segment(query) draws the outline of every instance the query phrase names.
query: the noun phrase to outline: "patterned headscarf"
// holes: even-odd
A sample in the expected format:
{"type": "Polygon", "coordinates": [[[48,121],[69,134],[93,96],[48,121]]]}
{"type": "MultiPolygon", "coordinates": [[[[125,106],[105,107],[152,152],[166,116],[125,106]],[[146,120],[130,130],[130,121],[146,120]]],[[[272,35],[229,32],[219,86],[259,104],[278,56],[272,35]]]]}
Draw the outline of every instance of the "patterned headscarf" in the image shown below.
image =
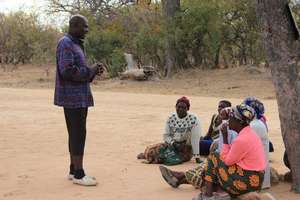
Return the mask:
{"type": "Polygon", "coordinates": [[[233,106],[232,113],[231,112],[232,116],[233,117],[242,122],[246,124],[250,124],[250,122],[254,119],[255,115],[255,110],[251,107],[245,104],[241,104],[234,107],[233,106]]]}
{"type": "Polygon", "coordinates": [[[179,98],[176,103],[176,107],[178,103],[182,102],[186,104],[187,106],[188,111],[190,107],[190,102],[188,98],[184,96],[180,98],[179,98]]]}
{"type": "Polygon", "coordinates": [[[253,108],[255,111],[257,119],[261,119],[262,118],[265,111],[263,103],[254,97],[247,97],[243,102],[243,104],[245,104],[253,108]]]}

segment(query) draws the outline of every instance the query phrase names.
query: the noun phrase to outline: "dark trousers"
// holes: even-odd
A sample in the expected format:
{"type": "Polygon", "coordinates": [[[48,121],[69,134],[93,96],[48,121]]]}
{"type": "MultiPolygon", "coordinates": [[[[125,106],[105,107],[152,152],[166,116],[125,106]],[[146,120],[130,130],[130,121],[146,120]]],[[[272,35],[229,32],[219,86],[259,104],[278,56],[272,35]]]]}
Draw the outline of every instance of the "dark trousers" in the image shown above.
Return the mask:
{"type": "Polygon", "coordinates": [[[86,121],[88,112],[88,108],[64,108],[64,113],[68,132],[69,140],[68,139],[69,145],[69,149],[70,155],[75,156],[83,156],[84,152],[85,143],[86,137],[86,121]]]}
{"type": "Polygon", "coordinates": [[[200,145],[199,143],[200,147],[200,155],[203,156],[208,156],[210,152],[209,152],[211,144],[213,143],[213,140],[211,139],[204,139],[199,141],[200,145]]]}

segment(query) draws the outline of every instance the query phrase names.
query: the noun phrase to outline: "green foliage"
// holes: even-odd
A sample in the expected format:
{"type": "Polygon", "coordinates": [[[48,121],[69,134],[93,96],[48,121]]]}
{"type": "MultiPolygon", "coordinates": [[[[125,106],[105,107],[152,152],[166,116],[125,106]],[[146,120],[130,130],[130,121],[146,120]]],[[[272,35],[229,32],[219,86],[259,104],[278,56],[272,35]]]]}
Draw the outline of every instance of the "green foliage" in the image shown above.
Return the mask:
{"type": "Polygon", "coordinates": [[[0,54],[2,62],[7,63],[13,63],[13,64],[34,62],[41,63],[45,64],[55,60],[55,47],[59,34],[58,30],[52,27],[40,25],[38,22],[38,17],[35,13],[28,14],[20,11],[18,12],[12,13],[5,15],[0,15],[0,23],[1,27],[0,34],[0,54]]]}
{"type": "Polygon", "coordinates": [[[122,48],[122,43],[123,45],[122,39],[119,33],[96,30],[92,30],[89,34],[86,39],[86,49],[90,59],[92,59],[105,62],[111,55],[114,51],[115,49],[122,48]]]}
{"type": "Polygon", "coordinates": [[[223,32],[223,36],[224,48],[227,50],[231,60],[238,60],[240,64],[259,63],[263,58],[263,54],[261,50],[261,44],[258,27],[258,23],[256,18],[255,7],[254,2],[245,0],[236,1],[238,0],[232,0],[227,2],[228,4],[224,11],[223,24],[222,28],[223,32]]]}
{"type": "Polygon", "coordinates": [[[111,55],[110,54],[110,58],[111,62],[110,62],[108,71],[110,75],[110,77],[114,77],[118,76],[119,72],[120,72],[124,71],[126,66],[126,62],[124,56],[123,50],[119,49],[115,49],[111,55]]]}
{"type": "Polygon", "coordinates": [[[86,39],[86,49],[89,60],[96,62],[96,61],[105,63],[109,68],[110,77],[114,77],[118,75],[118,72],[124,71],[124,65],[126,64],[124,56],[124,51],[122,50],[124,42],[122,36],[119,32],[115,31],[102,30],[96,27],[93,27],[88,35],[86,39]]]}
{"type": "Polygon", "coordinates": [[[164,55],[164,37],[162,27],[161,13],[157,5],[148,8],[136,6],[128,7],[120,9],[114,18],[110,18],[100,17],[89,20],[89,24],[90,30],[86,40],[86,46],[87,54],[91,61],[100,61],[105,63],[110,67],[109,72],[112,77],[116,76],[120,72],[124,70],[125,63],[124,52],[132,53],[139,63],[146,65],[154,65],[160,67],[164,64],[162,62],[164,55]]]}
{"type": "Polygon", "coordinates": [[[176,48],[179,52],[178,51],[179,65],[182,66],[192,66],[194,65],[199,66],[203,64],[209,66],[213,64],[218,48],[220,44],[220,16],[217,4],[210,0],[204,0],[200,1],[194,0],[190,0],[188,1],[183,1],[182,6],[182,12],[178,14],[174,27],[175,29],[175,36],[176,48]],[[193,58],[192,60],[188,60],[189,56],[193,58]]]}
{"type": "MultiPolygon", "coordinates": [[[[173,41],[176,58],[176,62],[180,68],[198,67],[209,68],[238,64],[257,64],[264,60],[255,12],[255,8],[252,1],[244,0],[182,0],[180,10],[171,24],[166,24],[163,16],[160,0],[150,4],[148,0],[140,4],[128,4],[118,7],[110,5],[109,9],[103,8],[99,5],[92,9],[89,4],[79,4],[83,7],[74,6],[78,11],[89,19],[89,31],[85,43],[87,55],[90,63],[97,61],[103,62],[108,65],[111,76],[115,76],[125,67],[124,53],[132,53],[137,62],[142,65],[151,65],[159,69],[163,69],[166,62],[165,59],[166,37],[173,41]],[[106,12],[99,12],[104,9],[106,12]]],[[[38,63],[53,62],[55,58],[55,50],[58,38],[61,34],[58,30],[52,27],[41,25],[38,21],[38,16],[34,14],[28,14],[21,12],[17,12],[6,15],[0,15],[0,24],[2,28],[0,32],[0,55],[15,58],[22,58],[26,62],[34,62],[38,63]]],[[[57,9],[51,0],[50,8],[57,9]]],[[[300,10],[299,6],[295,5],[294,10],[300,10]]],[[[62,30],[66,31],[67,27],[62,30]]]]}
{"type": "Polygon", "coordinates": [[[140,6],[134,6],[127,9],[122,10],[120,14],[120,23],[123,34],[126,36],[126,42],[124,45],[124,49],[129,52],[134,54],[138,61],[144,65],[149,65],[149,64],[160,67],[163,67],[164,53],[164,41],[164,30],[161,9],[159,4],[153,4],[148,7],[140,6]]]}

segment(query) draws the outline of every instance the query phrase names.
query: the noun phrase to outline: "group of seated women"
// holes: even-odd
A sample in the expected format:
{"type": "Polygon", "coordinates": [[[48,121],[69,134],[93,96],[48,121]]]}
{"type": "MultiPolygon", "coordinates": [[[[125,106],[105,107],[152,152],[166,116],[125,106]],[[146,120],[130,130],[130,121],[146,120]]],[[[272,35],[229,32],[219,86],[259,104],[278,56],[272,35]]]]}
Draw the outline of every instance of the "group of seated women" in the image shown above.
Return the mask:
{"type": "Polygon", "coordinates": [[[151,163],[171,165],[178,164],[191,160],[194,157],[199,164],[196,168],[183,172],[173,171],[163,166],[159,166],[163,178],[169,185],[175,188],[182,184],[190,184],[197,188],[206,188],[194,200],[226,198],[226,195],[236,196],[270,187],[270,182],[269,151],[273,151],[273,146],[269,141],[268,134],[268,130],[264,113],[264,106],[258,99],[251,97],[246,98],[242,103],[236,106],[232,106],[230,102],[226,100],[220,101],[218,107],[218,114],[213,115],[207,134],[203,137],[201,134],[201,125],[199,120],[196,115],[188,112],[190,108],[190,102],[185,96],[176,101],[176,112],[171,114],[166,122],[165,131],[163,135],[163,142],[158,144],[148,146],[144,152],[138,155],[138,159],[145,159],[147,163],[151,163]],[[200,156],[208,156],[205,161],[200,160],[200,156]]]}

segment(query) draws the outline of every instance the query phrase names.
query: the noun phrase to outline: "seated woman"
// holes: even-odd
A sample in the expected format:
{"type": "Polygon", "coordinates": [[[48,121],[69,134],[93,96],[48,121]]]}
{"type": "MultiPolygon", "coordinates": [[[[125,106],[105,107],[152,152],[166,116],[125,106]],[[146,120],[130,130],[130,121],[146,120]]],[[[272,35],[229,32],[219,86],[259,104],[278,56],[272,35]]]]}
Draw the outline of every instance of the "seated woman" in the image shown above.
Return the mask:
{"type": "Polygon", "coordinates": [[[146,159],[148,163],[158,164],[163,162],[160,155],[160,150],[163,148],[172,146],[175,150],[176,154],[181,158],[182,162],[189,161],[193,155],[198,158],[199,154],[199,142],[201,135],[201,128],[200,123],[196,115],[188,112],[190,108],[190,102],[186,97],[182,97],[176,101],[176,113],[171,114],[166,122],[165,131],[163,136],[164,143],[155,144],[150,146],[146,148],[145,152],[138,155],[138,159],[146,159]]]}
{"type": "Polygon", "coordinates": [[[271,187],[270,174],[269,155],[270,147],[270,143],[268,135],[268,131],[266,123],[266,119],[264,116],[264,106],[262,102],[257,99],[253,97],[248,97],[242,102],[245,104],[251,107],[255,110],[255,118],[251,121],[250,126],[257,134],[260,138],[263,144],[266,161],[266,167],[265,171],[263,184],[262,189],[269,188],[271,187]]]}
{"type": "MultiPolygon", "coordinates": [[[[268,132],[268,129],[266,121],[267,121],[265,116],[264,115],[264,105],[257,99],[253,97],[248,97],[242,102],[245,104],[254,108],[256,113],[257,113],[256,119],[262,121],[265,125],[268,132]]],[[[274,152],[274,148],[272,143],[268,138],[269,146],[269,152],[274,152]]]]}
{"type": "Polygon", "coordinates": [[[200,139],[200,155],[206,156],[210,153],[209,152],[210,147],[214,140],[217,140],[215,139],[219,138],[219,133],[222,122],[222,120],[220,116],[220,112],[223,108],[230,107],[231,107],[231,102],[230,102],[226,100],[223,100],[219,102],[218,107],[218,114],[214,114],[212,117],[208,132],[207,132],[206,136],[200,139]]]}
{"type": "Polygon", "coordinates": [[[224,144],[220,154],[215,152],[208,157],[208,162],[205,169],[204,180],[206,189],[205,193],[200,193],[194,200],[209,199],[214,199],[213,192],[216,188],[216,186],[220,186],[226,192],[233,196],[238,196],[250,192],[260,190],[262,185],[264,174],[264,170],[266,166],[263,146],[261,140],[253,130],[249,126],[250,122],[254,119],[255,115],[254,109],[244,104],[236,106],[230,114],[228,127],[236,131],[238,135],[234,142],[230,145],[228,144],[227,137],[227,126],[223,126],[221,130],[222,132],[224,144]]]}

